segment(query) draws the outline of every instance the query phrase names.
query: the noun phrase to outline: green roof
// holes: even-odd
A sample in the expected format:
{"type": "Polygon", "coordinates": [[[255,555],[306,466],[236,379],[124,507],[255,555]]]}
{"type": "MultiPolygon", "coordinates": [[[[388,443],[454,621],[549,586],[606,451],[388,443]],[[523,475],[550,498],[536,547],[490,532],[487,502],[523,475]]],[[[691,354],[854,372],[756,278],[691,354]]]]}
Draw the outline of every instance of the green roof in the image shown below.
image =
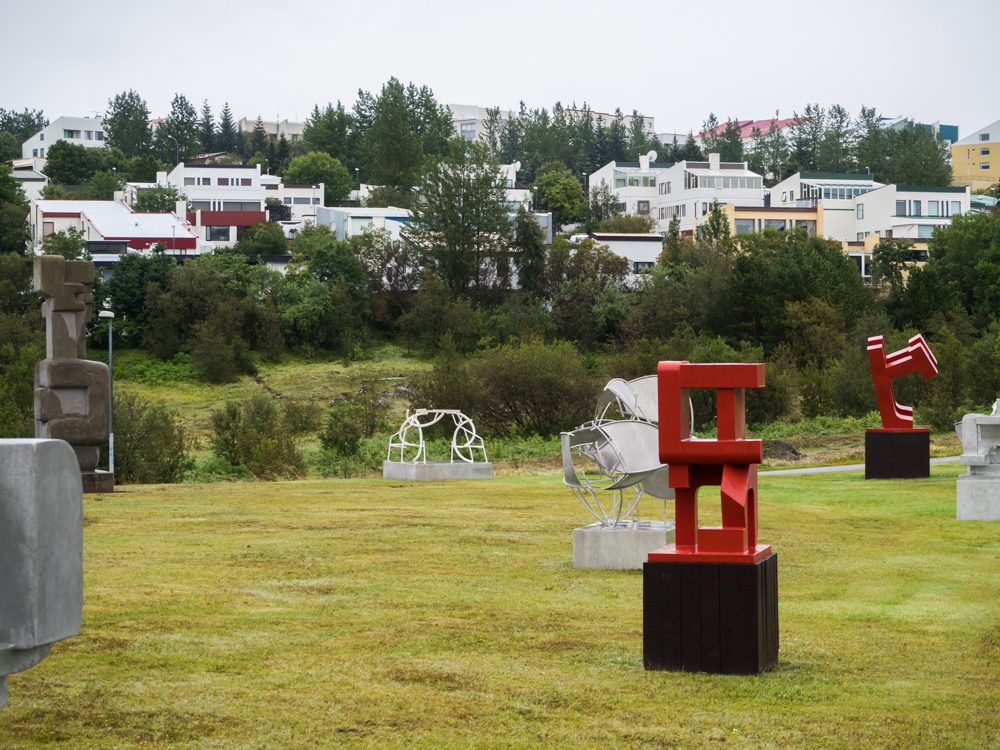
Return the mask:
{"type": "Polygon", "coordinates": [[[868,173],[858,174],[828,173],[811,173],[803,172],[799,174],[801,179],[829,179],[852,180],[873,180],[873,175],[868,173]]]}
{"type": "Polygon", "coordinates": [[[926,192],[949,193],[965,193],[967,189],[963,187],[943,186],[918,186],[896,185],[896,191],[913,192],[926,192]]]}

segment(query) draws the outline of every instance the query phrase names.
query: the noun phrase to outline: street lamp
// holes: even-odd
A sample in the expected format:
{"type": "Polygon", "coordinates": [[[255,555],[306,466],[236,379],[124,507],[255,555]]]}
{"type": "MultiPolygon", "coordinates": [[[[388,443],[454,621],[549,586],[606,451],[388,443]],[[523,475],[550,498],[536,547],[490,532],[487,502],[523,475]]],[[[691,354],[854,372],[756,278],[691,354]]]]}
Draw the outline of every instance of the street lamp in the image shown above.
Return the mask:
{"type": "Polygon", "coordinates": [[[360,202],[361,198],[360,193],[360,182],[359,169],[357,166],[355,169],[356,174],[356,178],[358,186],[358,191],[357,198],[358,204],[360,207],[360,202]]]}
{"type": "Polygon", "coordinates": [[[582,173],[584,180],[584,187],[585,195],[589,194],[589,189],[588,176],[586,171],[582,172],[582,173]]]}
{"type": "Polygon", "coordinates": [[[316,225],[317,224],[316,193],[317,185],[312,185],[313,194],[312,197],[312,208],[313,224],[316,225]]]}
{"type": "Polygon", "coordinates": [[[533,186],[532,188],[533,194],[532,211],[537,211],[537,196],[538,186],[533,186]]]}
{"type": "Polygon", "coordinates": [[[114,474],[114,444],[113,421],[113,349],[112,345],[113,331],[113,321],[116,315],[111,311],[103,310],[99,312],[99,318],[108,319],[108,351],[109,363],[108,363],[109,375],[109,470],[112,475],[114,474]]]}
{"type": "Polygon", "coordinates": [[[179,162],[179,144],[176,138],[170,135],[166,136],[175,142],[175,167],[179,162]]]}

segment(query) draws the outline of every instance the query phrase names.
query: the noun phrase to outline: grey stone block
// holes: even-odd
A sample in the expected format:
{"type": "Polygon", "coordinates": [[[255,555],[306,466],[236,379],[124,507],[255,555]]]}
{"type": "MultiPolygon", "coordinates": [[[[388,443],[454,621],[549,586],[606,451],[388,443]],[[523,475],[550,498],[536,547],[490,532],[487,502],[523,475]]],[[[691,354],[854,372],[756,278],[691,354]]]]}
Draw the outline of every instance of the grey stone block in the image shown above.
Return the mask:
{"type": "Polygon", "coordinates": [[[957,520],[1000,521],[1000,475],[995,474],[964,474],[959,476],[957,480],[957,520]]]}
{"type": "Polygon", "coordinates": [[[0,587],[0,677],[30,668],[46,656],[52,643],[79,634],[82,620],[83,578],[82,484],[76,455],[68,443],[58,440],[0,440],[0,587]]]}
{"type": "Polygon", "coordinates": [[[383,466],[383,478],[412,481],[469,480],[485,480],[492,479],[492,462],[477,462],[473,463],[441,461],[430,461],[423,463],[384,461],[383,466]]]}
{"type": "Polygon", "coordinates": [[[640,570],[647,559],[648,553],[675,541],[674,522],[639,521],[633,524],[607,527],[597,523],[574,529],[573,540],[573,568],[580,569],[640,570]]]}

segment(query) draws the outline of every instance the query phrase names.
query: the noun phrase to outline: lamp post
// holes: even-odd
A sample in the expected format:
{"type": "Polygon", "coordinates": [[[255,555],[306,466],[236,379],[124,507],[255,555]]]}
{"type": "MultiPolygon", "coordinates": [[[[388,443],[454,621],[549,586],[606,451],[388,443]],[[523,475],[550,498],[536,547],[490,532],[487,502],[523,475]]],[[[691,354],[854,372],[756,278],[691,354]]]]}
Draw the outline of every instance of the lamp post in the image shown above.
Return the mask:
{"type": "Polygon", "coordinates": [[[312,185],[312,192],[313,190],[312,199],[312,211],[313,221],[314,227],[317,223],[316,194],[317,185],[312,185]]]}
{"type": "Polygon", "coordinates": [[[116,315],[111,311],[103,310],[99,312],[99,318],[107,319],[109,324],[108,332],[109,382],[109,470],[112,475],[114,474],[114,444],[113,421],[113,348],[112,344],[113,334],[113,321],[116,315]]]}
{"type": "Polygon", "coordinates": [[[355,169],[356,175],[356,179],[358,186],[358,191],[357,196],[358,206],[360,206],[361,197],[360,194],[360,182],[359,169],[357,166],[355,169]]]}
{"type": "Polygon", "coordinates": [[[532,207],[532,211],[537,211],[537,197],[538,185],[532,187],[533,194],[532,207]]]}
{"type": "Polygon", "coordinates": [[[179,144],[176,138],[170,135],[166,136],[175,142],[175,167],[179,162],[179,144]]]}

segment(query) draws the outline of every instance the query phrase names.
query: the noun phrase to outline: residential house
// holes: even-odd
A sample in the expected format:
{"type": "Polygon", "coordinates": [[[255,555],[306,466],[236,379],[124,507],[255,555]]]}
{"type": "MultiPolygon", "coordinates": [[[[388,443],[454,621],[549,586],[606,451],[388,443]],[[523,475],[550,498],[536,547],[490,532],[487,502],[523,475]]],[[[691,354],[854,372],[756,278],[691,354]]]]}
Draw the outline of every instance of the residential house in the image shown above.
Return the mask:
{"type": "Polygon", "coordinates": [[[260,179],[264,189],[265,199],[272,198],[279,200],[291,209],[291,221],[300,225],[307,221],[317,224],[316,207],[325,205],[325,183],[320,183],[313,185],[284,184],[279,177],[271,175],[262,175],[260,179]]]}
{"type": "Polygon", "coordinates": [[[937,121],[931,124],[915,122],[912,118],[900,116],[896,117],[882,117],[881,121],[884,127],[899,130],[911,127],[922,127],[927,130],[940,135],[946,141],[950,144],[955,144],[959,139],[959,127],[956,125],[944,125],[937,121]]]}
{"type": "Polygon", "coordinates": [[[808,207],[819,204],[824,208],[823,230],[820,234],[843,242],[855,240],[857,230],[855,226],[855,200],[858,196],[884,186],[879,182],[875,181],[871,174],[812,173],[800,172],[785,179],[770,189],[769,205],[773,207],[808,207]]]}
{"type": "Polygon", "coordinates": [[[402,228],[410,221],[411,211],[401,208],[331,207],[318,206],[317,211],[317,222],[322,225],[329,226],[339,238],[345,239],[362,235],[366,231],[386,229],[391,240],[399,241],[402,228]]]}
{"type": "Polygon", "coordinates": [[[102,117],[64,117],[58,118],[49,125],[23,142],[22,147],[22,158],[34,157],[45,158],[47,149],[56,141],[64,140],[75,145],[96,148],[104,147],[104,141],[105,135],[102,122],[102,117]]]}
{"type": "Polygon", "coordinates": [[[627,283],[633,285],[637,283],[642,274],[649,272],[655,265],[663,249],[663,237],[659,234],[633,233],[610,233],[592,232],[587,235],[598,245],[606,245],[611,252],[628,260],[629,264],[629,274],[627,278],[627,283]]]}
{"type": "MultiPolygon", "coordinates": [[[[284,134],[287,140],[292,141],[297,141],[301,140],[305,125],[303,122],[297,122],[286,120],[274,121],[262,120],[263,126],[268,135],[270,140],[275,141],[279,140],[281,134],[284,134]]],[[[253,119],[244,117],[237,124],[238,129],[243,132],[252,133],[256,126],[256,118],[253,119]]]]}
{"type": "Polygon", "coordinates": [[[611,162],[602,167],[589,176],[589,189],[599,188],[602,183],[607,185],[618,200],[620,212],[627,214],[648,215],[653,212],[659,193],[658,186],[664,185],[660,177],[675,165],[671,163],[656,163],[656,151],[640,156],[639,162],[611,162]]]}
{"type": "Polygon", "coordinates": [[[12,171],[11,176],[20,181],[23,190],[27,199],[40,198],[42,189],[49,184],[49,179],[44,173],[46,159],[38,157],[29,157],[11,161],[12,171]]]}
{"type": "Polygon", "coordinates": [[[952,183],[959,186],[968,186],[973,190],[989,189],[1000,183],[1000,120],[993,123],[954,143],[951,148],[953,177],[952,183]]]}
{"type": "MultiPolygon", "coordinates": [[[[736,120],[740,135],[740,139],[745,145],[749,145],[752,140],[754,130],[759,129],[762,134],[767,134],[773,126],[779,131],[803,121],[799,118],[788,118],[780,119],[776,117],[772,119],[758,120],[736,120]]],[[[722,122],[713,132],[720,138],[728,123],[722,122]]],[[[695,135],[695,140],[700,146],[707,133],[702,132],[695,135]]],[[[686,141],[686,136],[678,139],[681,146],[686,141]]],[[[675,134],[663,134],[671,137],[675,134]]]]}
{"type": "Polygon", "coordinates": [[[920,186],[886,185],[859,196],[855,201],[856,236],[850,239],[861,241],[873,236],[883,239],[899,239],[904,238],[914,240],[918,248],[926,249],[927,241],[932,238],[934,229],[951,225],[952,216],[970,211],[970,188],[949,186],[920,186]]]}
{"type": "MultiPolygon", "coordinates": [[[[446,105],[451,109],[455,135],[460,135],[469,140],[482,139],[485,135],[485,122],[488,117],[488,108],[471,105],[450,104],[446,105]]],[[[588,111],[595,126],[608,127],[617,115],[604,112],[588,111]]],[[[655,119],[649,116],[640,116],[643,122],[643,128],[649,138],[653,137],[655,130],[655,119]]],[[[587,112],[579,109],[563,109],[564,116],[570,121],[574,121],[585,116],[587,112]]],[[[510,119],[517,115],[513,110],[501,110],[501,128],[505,128],[510,119]]],[[[624,114],[622,119],[624,127],[631,128],[635,116],[624,114]]]]}

